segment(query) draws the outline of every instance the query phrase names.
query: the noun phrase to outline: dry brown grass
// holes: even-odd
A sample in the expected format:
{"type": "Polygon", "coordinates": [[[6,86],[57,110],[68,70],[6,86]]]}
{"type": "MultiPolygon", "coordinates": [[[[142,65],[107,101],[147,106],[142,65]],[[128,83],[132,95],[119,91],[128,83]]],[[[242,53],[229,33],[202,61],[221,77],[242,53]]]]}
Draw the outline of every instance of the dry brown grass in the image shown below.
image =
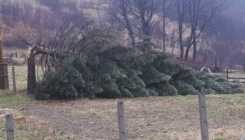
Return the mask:
{"type": "MultiPolygon", "coordinates": [[[[84,99],[73,101],[35,101],[32,96],[30,97],[23,94],[16,94],[10,92],[7,94],[0,94],[0,104],[2,109],[7,108],[11,110],[16,119],[17,136],[25,138],[35,137],[35,139],[42,139],[77,140],[114,140],[118,139],[117,109],[116,105],[118,101],[124,101],[125,109],[127,135],[128,139],[137,140],[147,139],[158,140],[196,140],[200,139],[200,135],[198,103],[197,96],[190,95],[188,96],[161,97],[131,98],[133,99],[115,99],[111,100],[105,99],[93,99],[95,100],[84,99]]],[[[210,139],[229,140],[239,140],[245,134],[244,130],[245,110],[244,94],[234,94],[232,95],[207,95],[207,108],[209,128],[210,139]]],[[[22,84],[26,84],[26,67],[16,67],[17,73],[17,83],[22,84]]],[[[0,128],[2,133],[0,133],[0,139],[2,139],[4,134],[4,128],[0,128]]],[[[0,111],[3,116],[8,112],[0,111]]],[[[3,119],[0,123],[3,127],[4,125],[3,119]]]]}
{"type": "MultiPolygon", "coordinates": [[[[125,106],[125,110],[127,130],[127,135],[129,139],[138,140],[144,139],[165,140],[196,140],[200,139],[198,105],[197,96],[178,96],[174,97],[151,97],[145,98],[123,99],[125,106]]],[[[43,103],[41,102],[29,105],[24,108],[23,113],[45,120],[58,127],[60,132],[64,132],[71,138],[79,140],[82,139],[91,140],[98,139],[111,140],[118,139],[117,115],[116,104],[119,100],[105,100],[99,99],[93,100],[81,99],[83,100],[71,101],[51,101],[43,103]]],[[[209,127],[209,131],[211,139],[221,138],[229,140],[235,140],[241,138],[244,133],[245,124],[243,124],[245,117],[245,103],[242,101],[245,95],[241,94],[235,95],[207,95],[207,102],[208,117],[209,127]]]]}

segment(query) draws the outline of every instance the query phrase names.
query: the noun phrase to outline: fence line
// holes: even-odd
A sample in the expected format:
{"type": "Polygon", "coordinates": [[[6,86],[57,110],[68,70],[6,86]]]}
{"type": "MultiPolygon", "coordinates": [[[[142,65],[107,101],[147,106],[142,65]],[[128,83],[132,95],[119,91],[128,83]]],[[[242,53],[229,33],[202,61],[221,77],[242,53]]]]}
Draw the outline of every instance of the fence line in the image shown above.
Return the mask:
{"type": "MultiPolygon", "coordinates": [[[[201,136],[201,140],[209,140],[208,127],[207,115],[206,106],[206,99],[205,94],[201,93],[198,94],[199,110],[200,120],[201,136]]],[[[126,134],[125,121],[124,108],[124,104],[123,102],[119,102],[117,103],[118,117],[119,134],[119,139],[122,140],[126,140],[126,134]]]]}
{"type": "MultiPolygon", "coordinates": [[[[206,101],[205,94],[200,94],[198,95],[199,107],[200,118],[201,134],[202,140],[209,140],[208,131],[207,115],[206,110],[206,101]]],[[[119,132],[119,139],[122,140],[127,140],[126,126],[125,121],[124,104],[124,102],[118,102],[117,105],[118,124],[119,132]]],[[[7,115],[6,116],[6,126],[7,140],[14,140],[14,130],[13,115],[11,114],[7,115]]],[[[34,134],[34,131],[33,132],[34,134]]]]}
{"type": "Polygon", "coordinates": [[[234,80],[238,79],[239,80],[244,80],[240,82],[245,83],[244,79],[245,81],[245,77],[231,77],[230,78],[229,73],[240,72],[243,72],[241,71],[235,71],[231,72],[233,71],[230,72],[229,69],[226,69],[226,76],[227,80],[234,80]]]}
{"type": "Polygon", "coordinates": [[[60,139],[58,138],[63,137],[63,135],[61,136],[57,126],[51,126],[47,125],[51,122],[47,121],[42,121],[38,124],[36,123],[37,119],[36,121],[37,118],[32,118],[31,116],[25,117],[27,116],[21,116],[15,115],[15,113],[7,111],[7,108],[6,111],[7,112],[11,113],[9,115],[5,115],[5,120],[0,122],[1,126],[2,126],[1,130],[0,135],[0,139],[7,140],[20,140],[27,139],[44,140],[48,139],[49,140],[60,139]],[[3,128],[4,131],[2,131],[3,128]]]}
{"type": "MultiPolygon", "coordinates": [[[[200,93],[198,96],[199,107],[200,119],[201,136],[201,140],[209,140],[208,127],[207,112],[206,103],[206,99],[205,94],[200,93]]],[[[122,140],[127,140],[126,126],[125,122],[124,103],[125,102],[118,102],[117,105],[118,124],[119,132],[119,139],[122,140]]],[[[7,140],[14,140],[14,119],[12,114],[8,114],[10,115],[6,115],[6,128],[7,140]]],[[[34,125],[32,129],[33,130],[35,130],[36,127],[34,122],[34,125]]],[[[35,131],[32,131],[32,136],[35,136],[35,131]]],[[[55,130],[51,130],[54,132],[52,132],[55,138],[55,130]]],[[[44,134],[43,132],[42,137],[44,140],[44,134]]],[[[48,133],[50,132],[46,132],[44,133],[48,133]]],[[[244,140],[243,137],[242,140],[244,140]]]]}
{"type": "Polygon", "coordinates": [[[15,92],[20,91],[26,91],[27,85],[26,77],[27,77],[26,69],[21,66],[13,66],[15,67],[11,67],[8,69],[9,75],[8,74],[9,84],[10,90],[15,92]]]}

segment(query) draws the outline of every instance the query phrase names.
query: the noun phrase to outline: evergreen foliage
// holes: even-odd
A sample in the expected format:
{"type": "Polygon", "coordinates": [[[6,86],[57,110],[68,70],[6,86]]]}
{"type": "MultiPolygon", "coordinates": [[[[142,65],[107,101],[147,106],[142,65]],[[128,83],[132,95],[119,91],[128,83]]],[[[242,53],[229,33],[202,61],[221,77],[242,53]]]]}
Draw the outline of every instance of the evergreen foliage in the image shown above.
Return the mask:
{"type": "Polygon", "coordinates": [[[88,96],[87,95],[86,93],[81,90],[85,87],[85,82],[83,78],[81,73],[76,70],[71,64],[73,60],[74,59],[65,59],[63,62],[64,67],[58,67],[56,71],[57,72],[49,72],[45,73],[43,79],[38,83],[36,95],[36,99],[41,99],[43,100],[51,98],[52,99],[74,99],[84,97],[88,96]]]}
{"type": "Polygon", "coordinates": [[[191,94],[189,95],[194,95],[199,93],[192,85],[185,83],[181,81],[177,81],[179,82],[174,83],[174,87],[175,86],[177,90],[179,95],[186,95],[191,94]]]}
{"type": "Polygon", "coordinates": [[[103,52],[99,52],[95,57],[83,59],[66,58],[61,65],[57,66],[54,72],[45,72],[43,80],[39,81],[36,96],[37,99],[76,99],[85,97],[96,98],[94,97],[103,98],[143,97],[148,96],[171,96],[178,95],[197,94],[201,92],[208,94],[217,94],[240,93],[244,92],[239,83],[233,83],[227,82],[225,78],[220,76],[214,76],[203,72],[199,72],[188,67],[165,61],[174,56],[159,52],[144,53],[136,48],[132,48],[116,47],[103,52]]]}

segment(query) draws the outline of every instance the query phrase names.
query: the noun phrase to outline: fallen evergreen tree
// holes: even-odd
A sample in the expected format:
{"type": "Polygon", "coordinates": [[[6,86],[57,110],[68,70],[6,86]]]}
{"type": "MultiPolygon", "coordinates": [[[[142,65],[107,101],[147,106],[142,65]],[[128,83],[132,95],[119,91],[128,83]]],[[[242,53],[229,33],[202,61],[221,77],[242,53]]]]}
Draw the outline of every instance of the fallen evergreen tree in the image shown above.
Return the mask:
{"type": "Polygon", "coordinates": [[[224,77],[220,76],[211,75],[207,73],[197,71],[188,67],[166,61],[173,58],[173,56],[165,53],[157,52],[144,53],[136,48],[115,47],[106,51],[97,53],[94,57],[81,59],[72,57],[69,57],[63,60],[61,64],[56,66],[55,71],[46,71],[42,80],[38,83],[36,95],[36,99],[46,100],[47,99],[68,99],[91,98],[114,98],[156,96],[166,96],[196,94],[200,93],[200,92],[208,94],[221,94],[242,93],[244,92],[240,84],[228,82],[224,77]]]}

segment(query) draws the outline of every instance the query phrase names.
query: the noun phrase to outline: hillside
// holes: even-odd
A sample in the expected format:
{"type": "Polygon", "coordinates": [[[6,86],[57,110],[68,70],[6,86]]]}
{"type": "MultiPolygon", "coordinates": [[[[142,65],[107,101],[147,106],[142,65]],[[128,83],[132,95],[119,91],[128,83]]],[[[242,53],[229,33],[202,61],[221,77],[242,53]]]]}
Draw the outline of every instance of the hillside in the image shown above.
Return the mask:
{"type": "MultiPolygon", "coordinates": [[[[43,0],[32,0],[31,2],[27,0],[20,1],[22,2],[14,1],[5,1],[2,6],[3,6],[2,14],[3,28],[3,40],[5,48],[25,48],[26,46],[42,42],[47,41],[53,37],[59,28],[66,20],[75,15],[84,15],[87,20],[92,20],[96,26],[106,26],[106,15],[104,7],[107,7],[96,0],[91,1],[87,0],[69,0],[69,2],[65,0],[49,0],[51,1],[43,0]]],[[[177,28],[177,24],[173,21],[167,20],[167,24],[166,33],[171,34],[177,28]]],[[[154,42],[161,45],[161,40],[158,39],[154,39],[154,42]]]]}
{"type": "MultiPolygon", "coordinates": [[[[2,2],[2,17],[3,43],[6,56],[9,56],[11,50],[15,50],[15,52],[21,49],[25,51],[27,46],[44,42],[50,42],[54,37],[56,33],[63,23],[73,16],[78,15],[84,16],[84,21],[93,21],[93,25],[99,28],[112,27],[116,29],[125,36],[119,43],[128,45],[130,41],[127,30],[122,25],[118,25],[115,21],[109,20],[106,11],[108,6],[103,3],[108,0],[101,1],[97,0],[37,0],[8,1],[6,0],[2,2]]],[[[245,12],[241,8],[244,2],[239,0],[229,3],[229,6],[225,7],[225,10],[224,14],[217,14],[213,22],[212,26],[207,26],[200,37],[198,39],[197,44],[198,62],[212,66],[217,67],[224,67],[230,65],[237,65],[235,64],[243,65],[243,52],[238,50],[243,50],[244,31],[245,29],[243,25],[244,21],[241,15],[245,12]],[[219,48],[217,44],[222,44],[219,48]],[[235,45],[235,48],[230,47],[235,45]],[[215,64],[216,61],[220,63],[215,64]]],[[[180,55],[180,47],[178,31],[179,30],[176,12],[176,4],[173,2],[169,12],[166,18],[166,52],[180,55]]],[[[154,22],[159,24],[153,28],[152,40],[151,41],[161,47],[163,45],[162,40],[163,33],[162,22],[158,20],[161,16],[160,12],[154,16],[154,22]]],[[[184,51],[186,50],[190,35],[190,26],[188,22],[184,22],[183,27],[184,28],[182,38],[184,47],[184,51]]],[[[190,47],[189,54],[192,54],[193,47],[190,47]]],[[[135,30],[139,28],[134,24],[135,30]]],[[[198,28],[197,32],[202,30],[198,28]]]]}
{"type": "Polygon", "coordinates": [[[68,19],[74,15],[80,14],[85,16],[89,20],[97,20],[95,6],[95,1],[91,2],[92,1],[83,1],[71,0],[68,2],[63,0],[59,0],[59,2],[53,0],[49,1],[45,0],[32,0],[31,2],[28,0],[23,0],[21,1],[4,1],[2,5],[3,39],[4,47],[7,48],[11,47],[16,48],[21,48],[40,42],[46,41],[54,36],[59,27],[68,19]]]}

